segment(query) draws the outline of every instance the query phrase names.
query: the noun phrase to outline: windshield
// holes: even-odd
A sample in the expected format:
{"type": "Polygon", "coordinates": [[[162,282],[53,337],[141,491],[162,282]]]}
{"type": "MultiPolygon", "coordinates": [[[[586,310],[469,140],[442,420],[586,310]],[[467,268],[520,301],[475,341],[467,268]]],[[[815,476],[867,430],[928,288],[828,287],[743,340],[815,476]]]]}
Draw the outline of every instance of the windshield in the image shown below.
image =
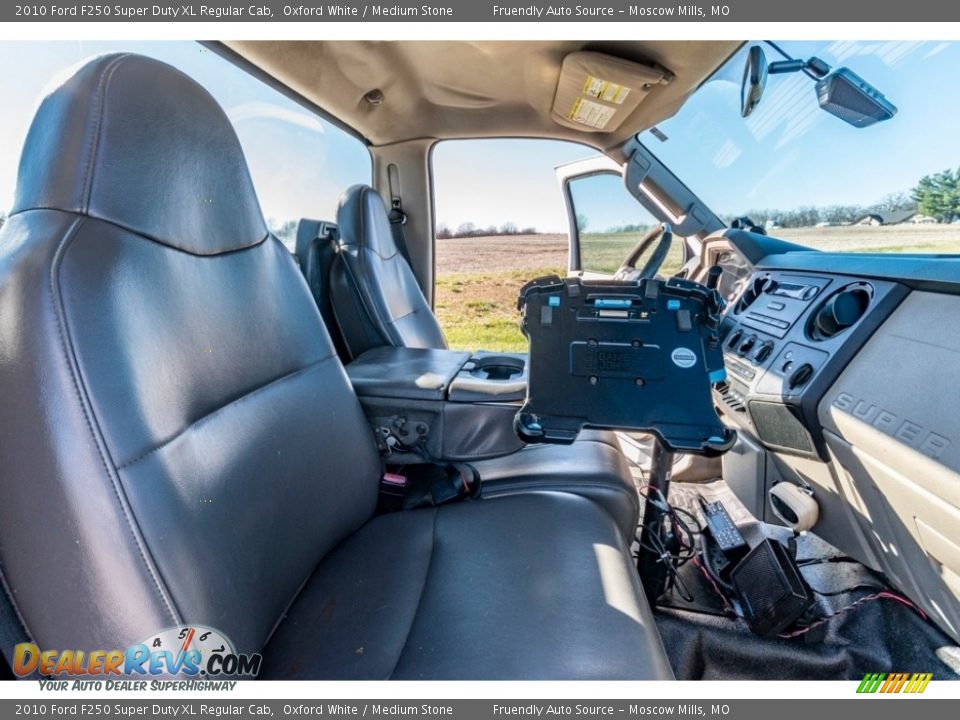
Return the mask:
{"type": "MultiPolygon", "coordinates": [[[[815,55],[834,67],[846,66],[879,89],[899,110],[892,119],[858,129],[819,109],[812,79],[801,73],[770,75],[760,105],[746,120],[740,116],[740,85],[748,47],[744,47],[689,99],[677,115],[639,138],[725,221],[745,215],[777,237],[826,250],[960,253],[960,146],[960,94],[954,91],[960,60],[960,42],[777,42],[789,56],[806,59],[815,55]]],[[[772,47],[762,44],[770,63],[783,59],[772,47]]]]}

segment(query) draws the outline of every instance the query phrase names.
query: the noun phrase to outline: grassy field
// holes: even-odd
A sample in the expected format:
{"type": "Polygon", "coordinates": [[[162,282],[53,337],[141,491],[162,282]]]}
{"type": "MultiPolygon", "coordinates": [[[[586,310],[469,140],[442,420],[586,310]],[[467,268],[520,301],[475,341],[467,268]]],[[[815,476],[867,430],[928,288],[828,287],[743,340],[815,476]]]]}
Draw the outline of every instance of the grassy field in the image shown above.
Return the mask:
{"type": "Polygon", "coordinates": [[[860,226],[824,228],[779,229],[770,232],[776,237],[819,250],[835,252],[924,253],[936,253],[955,254],[960,253],[960,225],[903,225],[878,227],[860,226]]]}
{"type": "MultiPolygon", "coordinates": [[[[526,351],[527,342],[519,330],[519,314],[516,309],[517,291],[526,281],[542,275],[567,273],[567,240],[565,235],[537,235],[437,240],[437,270],[436,311],[452,348],[472,350],[526,351]]],[[[920,226],[810,228],[774,231],[777,237],[824,251],[960,253],[960,226],[928,225],[920,226]]],[[[640,234],[588,235],[584,239],[583,264],[592,271],[613,273],[639,238],[640,234]]],[[[672,274],[681,267],[680,245],[676,242],[662,270],[663,274],[672,274]]]]}
{"type": "MultiPolygon", "coordinates": [[[[596,272],[612,274],[619,268],[629,253],[642,238],[644,233],[624,233],[606,234],[584,233],[581,242],[581,264],[584,269],[596,272]]],[[[666,275],[674,274],[683,266],[682,243],[679,239],[672,243],[669,253],[660,272],[666,275]]],[[[644,263],[653,249],[649,249],[639,261],[644,263]]]]}
{"type": "Polygon", "coordinates": [[[507,351],[525,351],[527,343],[518,327],[519,315],[516,306],[519,288],[530,279],[541,275],[564,274],[559,265],[526,270],[507,269],[497,272],[454,272],[438,274],[435,309],[451,348],[472,350],[481,349],[507,351]]]}

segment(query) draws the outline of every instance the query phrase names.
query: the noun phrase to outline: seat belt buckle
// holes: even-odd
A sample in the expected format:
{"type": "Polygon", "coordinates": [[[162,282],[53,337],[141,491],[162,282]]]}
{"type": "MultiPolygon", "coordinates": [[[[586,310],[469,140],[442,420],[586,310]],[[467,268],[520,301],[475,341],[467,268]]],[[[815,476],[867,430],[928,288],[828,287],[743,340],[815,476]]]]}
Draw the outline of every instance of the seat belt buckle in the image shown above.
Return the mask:
{"type": "Polygon", "coordinates": [[[407,490],[408,480],[406,476],[395,473],[384,472],[380,480],[377,511],[379,513],[395,512],[402,509],[407,490]]]}

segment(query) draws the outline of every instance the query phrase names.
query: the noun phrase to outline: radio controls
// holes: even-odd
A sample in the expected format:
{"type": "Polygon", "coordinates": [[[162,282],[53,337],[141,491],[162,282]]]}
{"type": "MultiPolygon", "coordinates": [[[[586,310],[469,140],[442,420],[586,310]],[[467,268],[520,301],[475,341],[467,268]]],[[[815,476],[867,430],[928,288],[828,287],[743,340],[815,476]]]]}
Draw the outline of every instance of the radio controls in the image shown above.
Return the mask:
{"type": "Polygon", "coordinates": [[[772,287],[763,289],[766,294],[806,301],[815,297],[819,290],[818,286],[812,285],[804,285],[792,283],[774,283],[772,287]]]}
{"type": "Polygon", "coordinates": [[[790,326],[790,322],[781,319],[768,316],[756,312],[750,311],[746,317],[757,322],[784,330],[788,329],[790,326]]]}

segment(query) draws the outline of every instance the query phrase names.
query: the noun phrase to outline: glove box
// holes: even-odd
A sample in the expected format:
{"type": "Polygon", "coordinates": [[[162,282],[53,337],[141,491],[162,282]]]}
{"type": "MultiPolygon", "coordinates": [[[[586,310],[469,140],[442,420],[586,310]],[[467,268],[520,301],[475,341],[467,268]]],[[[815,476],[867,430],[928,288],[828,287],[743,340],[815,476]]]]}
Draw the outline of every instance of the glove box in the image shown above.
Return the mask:
{"type": "Polygon", "coordinates": [[[382,454],[397,463],[420,460],[439,461],[471,461],[506,455],[524,447],[514,429],[514,418],[526,394],[527,376],[526,355],[485,352],[471,353],[451,350],[381,347],[365,352],[345,367],[370,423],[382,454]]]}

